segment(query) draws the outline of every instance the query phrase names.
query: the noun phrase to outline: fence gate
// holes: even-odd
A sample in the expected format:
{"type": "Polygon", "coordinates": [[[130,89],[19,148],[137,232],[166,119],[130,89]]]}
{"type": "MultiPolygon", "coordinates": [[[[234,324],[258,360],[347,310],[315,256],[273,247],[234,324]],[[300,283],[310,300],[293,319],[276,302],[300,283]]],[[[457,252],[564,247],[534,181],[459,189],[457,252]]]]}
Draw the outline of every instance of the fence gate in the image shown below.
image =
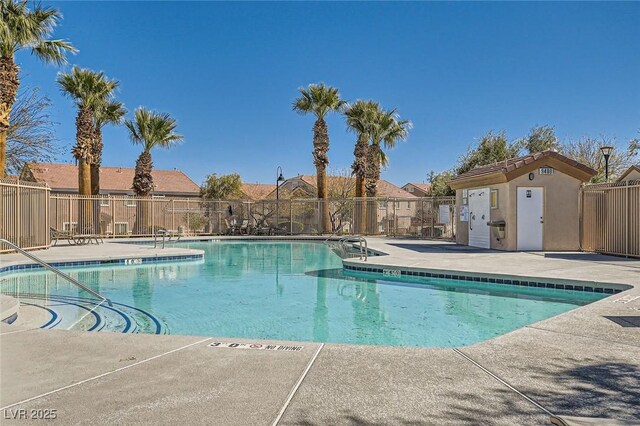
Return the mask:
{"type": "Polygon", "coordinates": [[[640,257],[640,181],[630,181],[612,184],[585,185],[581,190],[581,246],[584,251],[588,251],[627,256],[640,257]]]}

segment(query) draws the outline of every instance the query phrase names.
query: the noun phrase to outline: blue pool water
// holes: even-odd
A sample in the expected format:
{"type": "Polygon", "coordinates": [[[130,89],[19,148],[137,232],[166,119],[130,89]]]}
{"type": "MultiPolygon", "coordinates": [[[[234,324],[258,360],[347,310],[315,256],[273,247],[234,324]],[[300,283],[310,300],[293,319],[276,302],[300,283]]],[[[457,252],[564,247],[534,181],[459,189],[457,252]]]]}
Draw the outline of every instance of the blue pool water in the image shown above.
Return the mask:
{"type": "MultiPolygon", "coordinates": [[[[443,347],[467,345],[494,337],[602,298],[599,294],[540,288],[524,288],[474,282],[415,277],[389,278],[365,273],[343,272],[341,259],[324,244],[304,242],[193,242],[178,245],[205,251],[205,261],[67,269],[68,273],[110,298],[130,316],[131,321],[121,318],[102,321],[101,329],[108,330],[127,326],[129,331],[152,332],[167,332],[174,334],[384,345],[443,347]],[[137,321],[137,328],[130,325],[137,321]]],[[[2,278],[0,290],[35,294],[45,292],[56,299],[51,309],[58,309],[68,300],[82,300],[83,295],[47,272],[29,272],[2,278]]],[[[58,317],[68,316],[63,323],[69,326],[82,316],[87,323],[86,310],[75,307],[67,307],[58,317]]]]}

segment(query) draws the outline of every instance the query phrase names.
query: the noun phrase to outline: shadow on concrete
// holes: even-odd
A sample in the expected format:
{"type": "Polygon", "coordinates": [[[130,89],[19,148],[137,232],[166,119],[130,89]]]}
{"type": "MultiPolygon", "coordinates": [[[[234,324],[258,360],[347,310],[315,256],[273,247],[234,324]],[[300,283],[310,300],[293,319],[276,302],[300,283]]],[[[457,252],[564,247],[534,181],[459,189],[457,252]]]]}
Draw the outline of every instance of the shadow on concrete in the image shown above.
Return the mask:
{"type": "MultiPolygon", "coordinates": [[[[623,420],[634,420],[640,423],[640,364],[621,362],[615,362],[602,357],[582,359],[551,359],[544,367],[533,374],[529,373],[531,380],[519,385],[513,384],[522,392],[555,414],[564,415],[612,418],[623,420]],[[543,383],[548,383],[548,389],[540,389],[543,383]]],[[[528,370],[523,367],[523,372],[528,370]]]]}
{"type": "Polygon", "coordinates": [[[640,328],[640,315],[638,316],[604,316],[604,318],[608,319],[613,322],[623,327],[631,327],[640,328]]]}
{"type": "Polygon", "coordinates": [[[564,253],[541,253],[531,253],[534,254],[538,254],[543,255],[545,258],[581,261],[611,263],[628,263],[628,266],[633,266],[637,267],[640,266],[640,262],[638,259],[615,256],[611,256],[593,253],[568,252],[564,253]]]}
{"type": "MultiPolygon", "coordinates": [[[[339,418],[332,419],[330,424],[356,426],[381,426],[396,425],[419,426],[424,426],[433,425],[433,422],[425,421],[407,420],[397,417],[391,417],[382,421],[372,421],[346,411],[345,410],[339,418]]],[[[294,424],[302,426],[323,426],[329,424],[324,421],[298,420],[294,424]]]]}
{"type": "MultiPolygon", "coordinates": [[[[627,422],[631,425],[640,425],[640,366],[621,362],[609,362],[603,359],[567,359],[553,361],[544,368],[531,375],[530,367],[523,368],[522,383],[512,383],[518,390],[556,415],[602,418],[610,418],[627,422]],[[530,376],[528,380],[523,376],[530,376]]],[[[448,395],[442,421],[450,421],[454,419],[461,424],[522,424],[525,418],[531,419],[532,423],[526,422],[524,424],[551,424],[545,420],[549,417],[535,406],[506,388],[493,391],[488,396],[478,392],[452,393],[448,395]]]]}
{"type": "Polygon", "coordinates": [[[432,243],[434,244],[426,243],[415,244],[409,243],[387,243],[389,245],[422,253],[441,253],[446,252],[461,253],[497,253],[498,251],[467,246],[450,243],[449,244],[441,243],[432,243]]]}

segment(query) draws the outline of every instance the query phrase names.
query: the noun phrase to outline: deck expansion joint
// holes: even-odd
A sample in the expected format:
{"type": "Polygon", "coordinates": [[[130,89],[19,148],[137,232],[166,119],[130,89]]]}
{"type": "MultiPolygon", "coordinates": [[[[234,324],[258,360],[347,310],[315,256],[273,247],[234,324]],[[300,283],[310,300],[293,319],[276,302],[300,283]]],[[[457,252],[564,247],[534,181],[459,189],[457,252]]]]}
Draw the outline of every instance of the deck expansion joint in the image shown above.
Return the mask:
{"type": "Polygon", "coordinates": [[[494,379],[514,392],[524,399],[543,411],[548,415],[553,416],[554,414],[542,405],[516,388],[512,385],[491,371],[457,348],[452,348],[452,350],[465,359],[483,371],[494,379]]]}

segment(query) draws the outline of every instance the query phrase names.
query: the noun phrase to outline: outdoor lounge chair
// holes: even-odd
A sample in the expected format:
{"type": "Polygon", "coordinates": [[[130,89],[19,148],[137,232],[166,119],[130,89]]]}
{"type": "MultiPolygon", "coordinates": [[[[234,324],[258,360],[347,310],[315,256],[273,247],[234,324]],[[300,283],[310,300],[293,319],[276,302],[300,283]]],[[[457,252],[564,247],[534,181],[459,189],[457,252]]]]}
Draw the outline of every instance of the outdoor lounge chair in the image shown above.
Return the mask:
{"type": "Polygon", "coordinates": [[[244,234],[248,235],[249,233],[249,221],[250,220],[246,219],[244,220],[243,220],[241,225],[239,229],[239,232],[241,235],[244,234]]]}
{"type": "Polygon", "coordinates": [[[70,231],[61,231],[55,228],[50,227],[50,236],[52,241],[55,241],[52,246],[56,246],[59,240],[67,240],[70,245],[72,244],[75,245],[79,244],[78,240],[75,238],[74,234],[70,231]]]}
{"type": "Polygon", "coordinates": [[[227,235],[235,235],[239,232],[236,224],[230,224],[230,223],[228,219],[225,219],[225,224],[227,228],[224,234],[227,235]]]}
{"type": "Polygon", "coordinates": [[[605,418],[580,417],[568,416],[558,416],[554,415],[550,417],[551,424],[558,426],[640,426],[640,420],[636,421],[622,421],[613,419],[605,418]]]}
{"type": "Polygon", "coordinates": [[[83,228],[79,233],[77,232],[73,234],[73,238],[76,240],[77,244],[90,244],[95,241],[95,244],[99,244],[103,243],[101,235],[93,232],[92,231],[91,227],[87,226],[87,227],[83,228]]]}

